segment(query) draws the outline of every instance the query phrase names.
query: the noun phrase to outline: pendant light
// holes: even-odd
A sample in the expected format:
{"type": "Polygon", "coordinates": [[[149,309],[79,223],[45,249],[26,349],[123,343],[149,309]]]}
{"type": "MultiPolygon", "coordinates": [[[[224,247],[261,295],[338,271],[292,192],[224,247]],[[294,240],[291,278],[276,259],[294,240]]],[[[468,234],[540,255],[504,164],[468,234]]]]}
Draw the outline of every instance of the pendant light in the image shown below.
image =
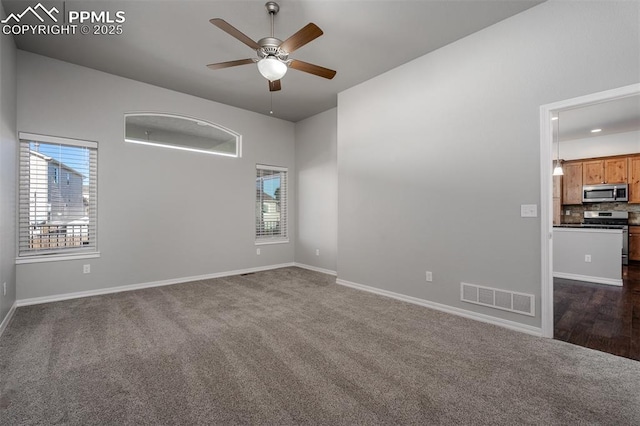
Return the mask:
{"type": "Polygon", "coordinates": [[[553,171],[553,176],[561,176],[565,173],[563,173],[563,169],[560,162],[560,154],[559,145],[560,141],[559,128],[559,112],[556,116],[555,120],[553,120],[557,122],[557,136],[556,140],[557,146],[557,154],[556,165],[553,171]]]}

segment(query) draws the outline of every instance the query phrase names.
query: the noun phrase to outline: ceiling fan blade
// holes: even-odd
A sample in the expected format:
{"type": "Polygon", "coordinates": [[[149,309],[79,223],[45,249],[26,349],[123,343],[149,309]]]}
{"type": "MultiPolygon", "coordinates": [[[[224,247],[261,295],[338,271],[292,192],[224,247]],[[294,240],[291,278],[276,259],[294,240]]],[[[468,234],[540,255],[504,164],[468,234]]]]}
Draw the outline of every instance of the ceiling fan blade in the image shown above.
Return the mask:
{"type": "Polygon", "coordinates": [[[336,71],[316,65],[305,62],[298,60],[292,60],[289,66],[294,69],[312,74],[328,79],[332,79],[336,75],[336,71]]]}
{"type": "Polygon", "coordinates": [[[304,27],[297,32],[282,43],[279,47],[288,53],[292,53],[294,51],[310,42],[323,34],[323,31],[313,23],[309,23],[304,27]]]}
{"type": "Polygon", "coordinates": [[[221,69],[236,66],[248,64],[253,64],[255,60],[249,59],[243,59],[241,60],[237,60],[231,61],[212,64],[207,65],[207,67],[213,70],[221,69]]]}
{"type": "Polygon", "coordinates": [[[209,21],[214,25],[227,33],[245,44],[251,48],[255,50],[260,49],[260,45],[243,33],[222,19],[218,18],[214,18],[209,21]]]}
{"type": "Polygon", "coordinates": [[[273,81],[269,81],[269,90],[272,92],[281,90],[281,80],[277,80],[273,81]]]}

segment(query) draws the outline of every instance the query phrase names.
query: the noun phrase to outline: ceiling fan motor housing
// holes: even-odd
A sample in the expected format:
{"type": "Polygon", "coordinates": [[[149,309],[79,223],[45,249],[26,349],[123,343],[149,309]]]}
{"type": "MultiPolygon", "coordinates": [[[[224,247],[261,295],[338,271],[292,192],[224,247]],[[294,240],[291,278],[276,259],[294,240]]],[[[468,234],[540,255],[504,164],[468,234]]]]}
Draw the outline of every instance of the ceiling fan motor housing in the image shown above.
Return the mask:
{"type": "Polygon", "coordinates": [[[288,53],[278,47],[282,44],[282,41],[276,38],[272,37],[267,37],[260,39],[257,43],[262,47],[256,51],[260,58],[264,58],[269,56],[273,56],[282,61],[287,61],[288,57],[288,53]]]}

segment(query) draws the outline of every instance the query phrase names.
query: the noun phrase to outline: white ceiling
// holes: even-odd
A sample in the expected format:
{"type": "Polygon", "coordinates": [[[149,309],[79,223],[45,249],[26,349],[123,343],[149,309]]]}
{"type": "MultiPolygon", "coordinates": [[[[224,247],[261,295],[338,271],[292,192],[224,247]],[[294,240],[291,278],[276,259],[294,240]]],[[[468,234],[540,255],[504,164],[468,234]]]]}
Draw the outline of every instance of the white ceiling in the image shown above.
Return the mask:
{"type": "Polygon", "coordinates": [[[640,131],[640,95],[636,95],[571,109],[562,110],[556,113],[559,118],[554,124],[554,132],[556,136],[560,131],[560,141],[576,140],[634,131],[640,131]],[[602,129],[599,133],[590,132],[595,129],[602,129]]]}
{"type": "MultiPolygon", "coordinates": [[[[260,113],[269,114],[271,99],[267,81],[261,77],[253,64],[213,71],[206,68],[206,64],[255,57],[254,51],[208,22],[213,17],[222,18],[256,41],[270,35],[270,21],[262,0],[206,1],[181,0],[177,1],[103,1],[88,0],[84,1],[40,1],[48,8],[55,6],[60,10],[125,11],[122,35],[14,35],[17,48],[260,113]]],[[[293,53],[290,57],[337,70],[334,80],[328,80],[291,69],[282,80],[282,90],[273,94],[273,116],[295,122],[336,106],[337,93],[536,5],[544,0],[386,0],[333,1],[279,0],[280,10],[275,19],[275,36],[284,40],[308,23],[313,21],[325,34],[293,53]]],[[[34,6],[38,1],[16,1],[2,0],[6,14],[22,12],[29,5],[34,6]]]]}

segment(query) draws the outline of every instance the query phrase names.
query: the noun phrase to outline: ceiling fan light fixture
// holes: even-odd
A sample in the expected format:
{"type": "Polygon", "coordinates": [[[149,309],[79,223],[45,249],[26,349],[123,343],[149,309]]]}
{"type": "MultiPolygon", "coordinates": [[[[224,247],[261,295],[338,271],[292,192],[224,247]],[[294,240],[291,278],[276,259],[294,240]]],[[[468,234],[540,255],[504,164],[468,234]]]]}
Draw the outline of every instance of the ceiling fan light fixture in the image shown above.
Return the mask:
{"type": "Polygon", "coordinates": [[[257,62],[257,66],[259,71],[263,77],[270,81],[274,81],[279,80],[286,74],[288,68],[286,64],[273,56],[268,56],[261,59],[257,62]]]}

